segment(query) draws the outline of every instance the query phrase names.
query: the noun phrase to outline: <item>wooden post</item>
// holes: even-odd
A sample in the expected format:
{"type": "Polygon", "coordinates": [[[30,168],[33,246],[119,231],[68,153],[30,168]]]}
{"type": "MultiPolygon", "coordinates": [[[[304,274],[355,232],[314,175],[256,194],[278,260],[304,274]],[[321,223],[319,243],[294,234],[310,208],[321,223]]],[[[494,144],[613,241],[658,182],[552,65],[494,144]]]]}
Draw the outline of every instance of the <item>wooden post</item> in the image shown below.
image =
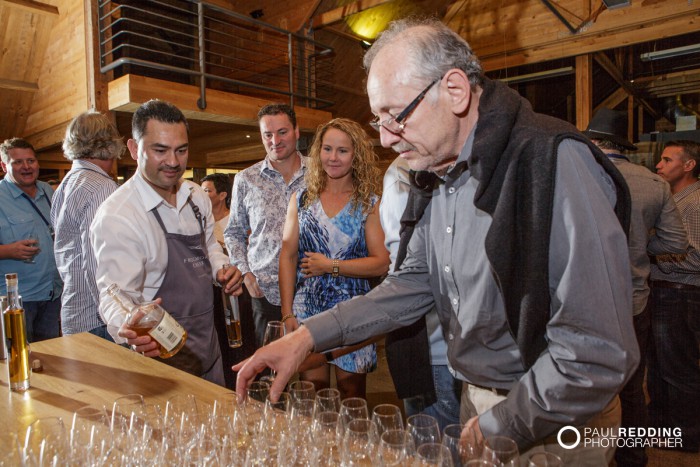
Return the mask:
{"type": "Polygon", "coordinates": [[[576,56],[575,64],[576,70],[576,125],[578,129],[583,131],[587,127],[592,115],[592,56],[588,54],[576,56]]]}

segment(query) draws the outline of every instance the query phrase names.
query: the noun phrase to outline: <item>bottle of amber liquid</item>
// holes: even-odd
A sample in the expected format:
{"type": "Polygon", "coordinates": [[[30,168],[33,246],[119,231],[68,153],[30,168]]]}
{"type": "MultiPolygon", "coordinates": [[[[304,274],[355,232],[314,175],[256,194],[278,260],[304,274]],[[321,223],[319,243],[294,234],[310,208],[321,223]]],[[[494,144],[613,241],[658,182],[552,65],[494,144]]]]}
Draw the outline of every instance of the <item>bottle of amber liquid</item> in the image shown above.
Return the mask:
{"type": "Polygon", "coordinates": [[[175,355],[184,345],[188,336],[186,330],[164,309],[154,301],[137,304],[115,284],[111,284],[106,291],[121,309],[129,326],[139,335],[149,335],[159,344],[160,358],[169,358],[175,355]]]}
{"type": "Polygon", "coordinates": [[[25,315],[18,287],[17,273],[10,273],[5,275],[7,291],[7,307],[3,312],[3,318],[6,342],[7,360],[10,388],[15,391],[25,391],[29,389],[30,385],[29,347],[27,339],[25,315]]]}

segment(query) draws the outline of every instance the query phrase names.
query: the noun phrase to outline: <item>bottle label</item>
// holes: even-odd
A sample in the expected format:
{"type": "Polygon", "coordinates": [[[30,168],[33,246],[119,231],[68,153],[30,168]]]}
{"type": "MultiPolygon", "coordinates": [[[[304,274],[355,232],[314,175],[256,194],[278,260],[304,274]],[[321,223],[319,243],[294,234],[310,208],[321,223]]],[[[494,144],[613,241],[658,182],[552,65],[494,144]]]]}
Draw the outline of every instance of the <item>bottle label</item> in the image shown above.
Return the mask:
{"type": "Polygon", "coordinates": [[[181,340],[185,331],[180,324],[166,312],[159,324],[147,332],[150,335],[169,352],[174,349],[181,340]]]}

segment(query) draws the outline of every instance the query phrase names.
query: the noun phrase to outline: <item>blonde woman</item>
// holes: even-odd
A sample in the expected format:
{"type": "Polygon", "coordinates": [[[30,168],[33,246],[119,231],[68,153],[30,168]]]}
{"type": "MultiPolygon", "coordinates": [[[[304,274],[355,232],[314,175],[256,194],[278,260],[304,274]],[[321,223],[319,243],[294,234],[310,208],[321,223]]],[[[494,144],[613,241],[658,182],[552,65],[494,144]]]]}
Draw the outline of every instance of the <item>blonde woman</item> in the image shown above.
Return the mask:
{"type": "MultiPolygon", "coordinates": [[[[288,330],[294,329],[305,319],[332,307],[338,303],[369,291],[368,278],[380,276],[388,271],[389,255],[384,245],[384,234],[381,227],[378,213],[381,176],[369,138],[360,125],[348,119],[337,118],[319,127],[310,150],[305,178],[307,188],[292,197],[288,209],[281,252],[279,277],[282,315],[288,330]]],[[[335,365],[336,383],[342,397],[365,397],[366,374],[376,368],[376,350],[373,344],[333,360],[330,364],[335,365]]],[[[313,382],[318,390],[330,386],[330,365],[326,365],[302,373],[300,378],[313,382]]]]}

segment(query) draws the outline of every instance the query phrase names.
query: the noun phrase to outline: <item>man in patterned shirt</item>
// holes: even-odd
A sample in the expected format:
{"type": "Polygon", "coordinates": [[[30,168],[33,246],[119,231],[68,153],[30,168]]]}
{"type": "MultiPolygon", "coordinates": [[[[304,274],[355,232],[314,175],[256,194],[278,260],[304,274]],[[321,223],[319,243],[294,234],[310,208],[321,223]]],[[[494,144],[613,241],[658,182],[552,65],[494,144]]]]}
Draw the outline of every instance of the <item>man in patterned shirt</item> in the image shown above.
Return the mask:
{"type": "Polygon", "coordinates": [[[117,185],[109,174],[116,159],[120,158],[126,148],[116,128],[105,115],[95,112],[85,112],[74,119],[67,128],[63,144],[64,156],[73,163],[71,169],[66,175],[54,195],[51,213],[51,220],[56,232],[54,255],[59,273],[64,282],[61,313],[61,328],[64,335],[89,332],[109,340],[113,340],[99,314],[99,293],[95,279],[96,261],[89,239],[90,225],[100,204],[117,189],[117,185]]]}
{"type": "Polygon", "coordinates": [[[268,104],[259,111],[258,118],[262,140],[267,153],[266,158],[236,175],[233,186],[230,218],[224,236],[231,260],[244,276],[244,283],[251,296],[257,347],[262,345],[267,322],[281,319],[280,297],[278,285],[279,255],[287,207],[292,194],[304,187],[305,160],[296,149],[299,133],[294,110],[286,104],[268,104]]]}
{"type": "Polygon", "coordinates": [[[648,387],[650,399],[649,412],[652,426],[682,428],[682,450],[697,452],[700,448],[700,370],[700,236],[700,143],[689,141],[667,142],[656,171],[669,183],[686,229],[691,247],[687,255],[670,255],[658,256],[651,272],[652,298],[652,334],[653,344],[649,362],[648,387]]]}

